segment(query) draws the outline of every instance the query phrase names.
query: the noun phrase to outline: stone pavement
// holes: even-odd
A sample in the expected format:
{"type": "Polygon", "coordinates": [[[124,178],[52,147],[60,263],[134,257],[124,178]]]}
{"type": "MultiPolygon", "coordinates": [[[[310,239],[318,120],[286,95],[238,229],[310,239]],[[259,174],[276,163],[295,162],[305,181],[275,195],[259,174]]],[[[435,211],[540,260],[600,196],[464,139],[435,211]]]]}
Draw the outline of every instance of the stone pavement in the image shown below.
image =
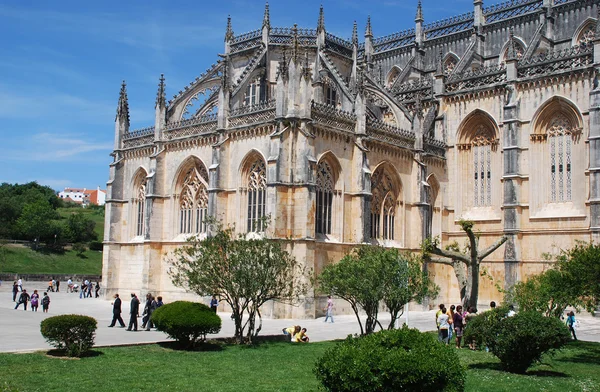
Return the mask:
{"type": "MultiPolygon", "coordinates": [[[[21,306],[19,310],[15,310],[11,291],[12,282],[3,282],[0,288],[0,352],[21,352],[51,349],[40,334],[40,322],[47,317],[60,314],[81,314],[91,316],[98,320],[98,327],[96,335],[96,346],[103,346],[149,343],[169,340],[164,333],[156,331],[128,332],[119,327],[107,328],[112,319],[112,308],[110,301],[102,299],[80,299],[78,293],[49,293],[51,302],[48,315],[43,313],[40,308],[37,312],[23,311],[21,306]]],[[[360,332],[356,317],[352,315],[334,315],[335,323],[324,323],[324,318],[304,320],[276,319],[263,319],[263,326],[260,335],[280,334],[283,328],[293,325],[300,325],[307,328],[311,341],[319,341],[345,338],[349,334],[355,334],[360,332]]],[[[581,326],[577,333],[581,340],[600,342],[600,319],[584,315],[578,317],[581,326]]],[[[423,331],[434,330],[435,311],[411,311],[409,315],[409,326],[423,331]]],[[[221,333],[211,337],[231,337],[234,333],[234,325],[229,313],[219,313],[223,321],[221,333]]],[[[24,282],[24,286],[30,294],[36,288],[41,296],[47,283],[24,282]]],[[[129,293],[122,293],[123,320],[128,323],[129,293]]],[[[382,314],[380,318],[385,328],[390,315],[382,314]]],[[[141,324],[141,317],[137,322],[141,324]]]]}

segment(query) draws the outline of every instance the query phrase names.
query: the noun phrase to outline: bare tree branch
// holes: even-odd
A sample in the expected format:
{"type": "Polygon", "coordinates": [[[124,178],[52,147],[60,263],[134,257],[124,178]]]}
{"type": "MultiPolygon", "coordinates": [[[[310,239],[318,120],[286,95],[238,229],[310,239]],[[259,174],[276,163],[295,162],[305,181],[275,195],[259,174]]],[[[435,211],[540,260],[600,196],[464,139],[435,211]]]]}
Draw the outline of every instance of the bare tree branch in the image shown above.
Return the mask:
{"type": "Polygon", "coordinates": [[[454,263],[452,259],[433,258],[429,256],[428,256],[424,258],[424,261],[434,263],[442,264],[452,266],[454,266],[454,263]]]}
{"type": "Polygon", "coordinates": [[[430,248],[430,252],[436,255],[449,258],[452,259],[456,259],[461,261],[468,265],[469,265],[470,261],[469,257],[461,253],[454,251],[441,249],[437,247],[430,248]]]}
{"type": "Polygon", "coordinates": [[[499,239],[493,244],[482,252],[480,253],[479,258],[481,260],[488,256],[498,248],[505,242],[509,239],[505,236],[504,236],[499,239]]]}

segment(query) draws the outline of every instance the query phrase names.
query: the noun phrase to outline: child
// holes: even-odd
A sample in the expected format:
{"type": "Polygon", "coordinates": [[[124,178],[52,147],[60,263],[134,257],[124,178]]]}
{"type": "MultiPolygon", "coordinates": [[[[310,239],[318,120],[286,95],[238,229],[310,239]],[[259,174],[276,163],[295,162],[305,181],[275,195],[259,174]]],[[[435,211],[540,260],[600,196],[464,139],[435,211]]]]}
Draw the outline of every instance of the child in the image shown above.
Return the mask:
{"type": "Polygon", "coordinates": [[[43,311],[44,313],[48,313],[48,311],[50,300],[49,296],[48,296],[47,292],[44,292],[43,294],[44,296],[42,300],[42,305],[43,311]]]}
{"type": "Polygon", "coordinates": [[[34,290],[34,292],[31,296],[31,310],[37,312],[38,307],[39,303],[39,295],[37,290],[34,290]]]}
{"type": "Polygon", "coordinates": [[[295,340],[295,335],[300,332],[301,329],[300,326],[293,326],[286,328],[282,329],[283,334],[288,337],[290,338],[290,342],[294,342],[295,340]]]}
{"type": "Polygon", "coordinates": [[[309,342],[309,338],[306,334],[307,329],[306,328],[302,328],[300,332],[295,335],[295,342],[307,343],[309,342]]]}

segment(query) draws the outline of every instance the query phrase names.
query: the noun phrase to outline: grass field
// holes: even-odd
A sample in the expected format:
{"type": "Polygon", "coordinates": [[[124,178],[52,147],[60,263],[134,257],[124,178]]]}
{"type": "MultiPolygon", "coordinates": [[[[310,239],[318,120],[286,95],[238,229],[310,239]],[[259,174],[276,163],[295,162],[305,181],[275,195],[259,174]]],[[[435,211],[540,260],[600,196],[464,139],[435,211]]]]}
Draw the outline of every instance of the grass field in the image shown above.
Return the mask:
{"type": "Polygon", "coordinates": [[[84,253],[84,257],[78,257],[74,251],[66,251],[62,254],[45,252],[46,251],[35,251],[27,247],[19,245],[6,245],[5,248],[3,259],[0,263],[0,273],[7,273],[34,274],[57,274],[100,275],[102,267],[102,252],[89,250],[84,253]]]}
{"type": "MultiPolygon", "coordinates": [[[[178,351],[158,345],[95,349],[95,356],[74,360],[47,357],[44,353],[22,354],[0,354],[0,368],[2,372],[0,387],[10,391],[64,391],[66,386],[95,391],[143,391],[147,390],[170,391],[317,391],[319,385],[312,371],[315,361],[336,342],[323,342],[304,345],[292,345],[288,343],[273,343],[252,347],[225,346],[221,351],[190,352],[178,351]]],[[[600,343],[573,342],[553,357],[545,357],[542,364],[531,368],[527,375],[515,375],[499,370],[498,360],[489,353],[464,350],[458,351],[461,362],[467,369],[467,391],[558,391],[600,391],[600,343]]]]}

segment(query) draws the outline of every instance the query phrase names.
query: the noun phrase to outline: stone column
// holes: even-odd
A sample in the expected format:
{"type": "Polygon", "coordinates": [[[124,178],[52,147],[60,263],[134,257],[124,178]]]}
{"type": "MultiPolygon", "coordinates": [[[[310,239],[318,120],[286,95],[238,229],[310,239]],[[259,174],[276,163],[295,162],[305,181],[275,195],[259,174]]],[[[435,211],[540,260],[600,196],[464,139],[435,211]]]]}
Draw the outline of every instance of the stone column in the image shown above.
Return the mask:
{"type": "Polygon", "coordinates": [[[504,246],[505,288],[511,287],[518,279],[519,245],[516,238],[520,227],[521,208],[519,204],[521,187],[520,160],[521,147],[519,145],[519,140],[521,125],[519,118],[519,103],[516,99],[516,85],[511,84],[506,87],[508,91],[503,113],[504,128],[503,133],[502,149],[504,161],[503,174],[503,208],[504,234],[508,239],[504,246]]]}
{"type": "MultiPolygon", "coordinates": [[[[591,241],[600,241],[600,85],[599,78],[600,70],[597,69],[594,81],[594,89],[590,92],[589,103],[589,155],[590,159],[589,166],[589,181],[590,194],[589,198],[590,210],[590,219],[591,241]]],[[[594,54],[596,54],[596,49],[597,45],[594,46],[594,54]]]]}

